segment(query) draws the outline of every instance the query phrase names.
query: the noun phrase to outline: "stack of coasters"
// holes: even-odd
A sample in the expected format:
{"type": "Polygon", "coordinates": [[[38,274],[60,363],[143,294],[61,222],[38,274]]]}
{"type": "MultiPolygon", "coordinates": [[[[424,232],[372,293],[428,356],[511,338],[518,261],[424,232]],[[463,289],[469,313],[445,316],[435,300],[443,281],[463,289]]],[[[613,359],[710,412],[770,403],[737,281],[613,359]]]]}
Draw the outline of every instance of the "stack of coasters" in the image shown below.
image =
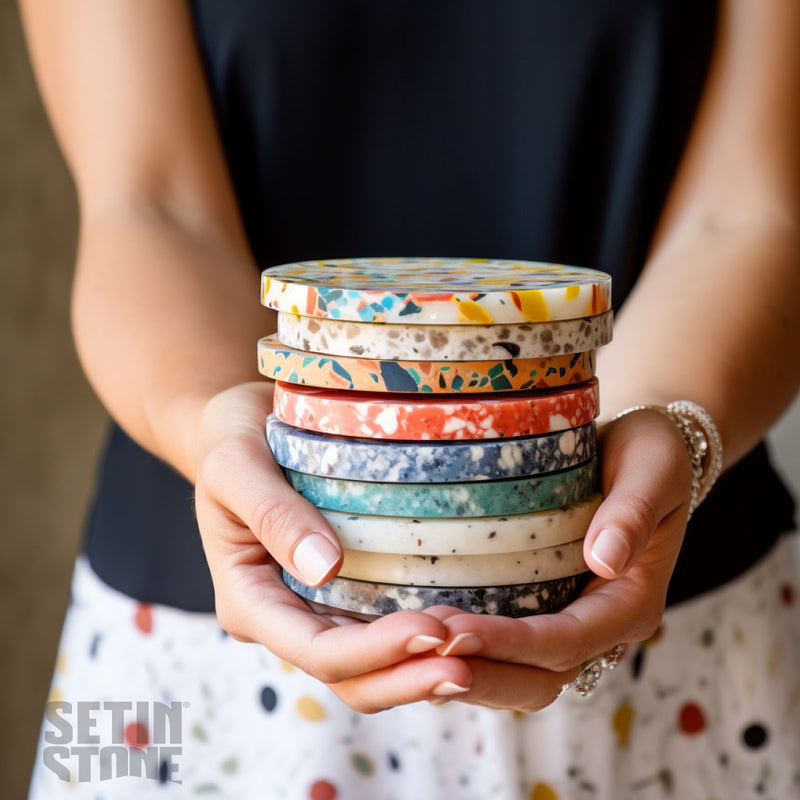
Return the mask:
{"type": "Polygon", "coordinates": [[[259,369],[276,381],[274,411],[266,423],[267,440],[290,485],[320,509],[341,541],[345,557],[338,575],[320,588],[307,587],[285,572],[284,581],[303,598],[331,607],[372,615],[445,604],[474,612],[520,616],[557,610],[577,596],[584,582],[583,538],[599,502],[594,420],[598,412],[598,385],[594,373],[594,350],[611,339],[610,275],[593,270],[532,262],[410,258],[304,262],[272,268],[262,274],[262,304],[279,311],[277,333],[258,342],[259,369]]]}

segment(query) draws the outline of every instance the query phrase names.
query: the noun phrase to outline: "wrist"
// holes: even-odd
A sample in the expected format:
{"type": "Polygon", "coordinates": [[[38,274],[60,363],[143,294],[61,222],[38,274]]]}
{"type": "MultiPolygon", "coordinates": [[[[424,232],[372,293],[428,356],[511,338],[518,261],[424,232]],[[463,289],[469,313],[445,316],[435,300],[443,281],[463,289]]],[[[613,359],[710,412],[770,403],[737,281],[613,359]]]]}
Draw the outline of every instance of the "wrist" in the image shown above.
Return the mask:
{"type": "Polygon", "coordinates": [[[645,411],[657,412],[668,418],[676,426],[682,437],[689,460],[692,473],[691,490],[689,504],[689,519],[695,510],[708,494],[722,471],[723,446],[719,432],[711,415],[702,407],[691,401],[680,400],[664,404],[643,404],[631,406],[617,413],[611,418],[610,423],[634,412],[645,411]]]}
{"type": "Polygon", "coordinates": [[[161,435],[157,437],[159,456],[169,463],[191,482],[195,483],[198,466],[205,452],[224,436],[232,434],[252,433],[256,429],[263,438],[264,421],[272,408],[273,385],[271,381],[260,380],[222,387],[218,385],[197,385],[175,396],[164,406],[159,418],[161,435]]]}

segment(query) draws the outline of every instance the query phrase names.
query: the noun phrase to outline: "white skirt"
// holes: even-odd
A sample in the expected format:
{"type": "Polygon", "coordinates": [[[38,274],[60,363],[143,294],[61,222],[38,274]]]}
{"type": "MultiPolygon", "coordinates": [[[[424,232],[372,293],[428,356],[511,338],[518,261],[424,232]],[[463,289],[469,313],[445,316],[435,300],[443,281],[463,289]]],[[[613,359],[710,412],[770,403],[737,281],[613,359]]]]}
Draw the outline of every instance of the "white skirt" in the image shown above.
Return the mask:
{"type": "Polygon", "coordinates": [[[489,710],[453,702],[441,707],[420,703],[365,717],[350,710],[320,683],[256,645],[241,644],[224,635],[213,616],[141,604],[103,584],[83,559],[78,560],[48,707],[31,782],[30,800],[154,798],[210,798],[314,800],[584,800],[797,800],[800,796],[800,601],[793,541],[784,536],[770,554],[734,582],[667,610],[660,632],[645,644],[631,646],[618,669],[605,674],[592,696],[583,699],[571,690],[543,712],[528,714],[489,710]]]}

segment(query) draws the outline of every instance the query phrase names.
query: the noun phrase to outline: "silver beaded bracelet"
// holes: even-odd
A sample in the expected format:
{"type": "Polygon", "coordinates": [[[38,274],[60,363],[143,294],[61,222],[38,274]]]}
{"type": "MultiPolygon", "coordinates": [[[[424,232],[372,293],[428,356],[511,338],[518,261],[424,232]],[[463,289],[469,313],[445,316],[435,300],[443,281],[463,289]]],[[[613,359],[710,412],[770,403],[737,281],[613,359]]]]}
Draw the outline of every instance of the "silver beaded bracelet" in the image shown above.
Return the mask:
{"type": "Polygon", "coordinates": [[[611,422],[636,411],[651,410],[665,415],[677,426],[683,437],[691,463],[692,481],[689,508],[689,517],[706,497],[721,473],[723,446],[718,430],[712,418],[704,408],[692,401],[674,401],[665,406],[650,404],[631,406],[611,418],[611,422]]]}

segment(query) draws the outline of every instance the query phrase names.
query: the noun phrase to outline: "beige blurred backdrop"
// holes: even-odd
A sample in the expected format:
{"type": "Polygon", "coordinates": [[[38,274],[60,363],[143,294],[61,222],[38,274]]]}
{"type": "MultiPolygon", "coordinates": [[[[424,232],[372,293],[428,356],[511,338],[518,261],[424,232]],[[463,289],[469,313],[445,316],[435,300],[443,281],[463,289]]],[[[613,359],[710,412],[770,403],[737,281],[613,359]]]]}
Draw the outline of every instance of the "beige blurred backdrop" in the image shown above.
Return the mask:
{"type": "MultiPolygon", "coordinates": [[[[41,108],[27,59],[14,3],[0,3],[0,300],[2,304],[0,346],[2,370],[0,460],[4,538],[0,556],[0,686],[2,690],[0,729],[0,797],[23,798],[33,759],[42,706],[46,699],[59,630],[67,601],[70,569],[78,545],[105,426],[105,415],[79,370],[70,336],[68,312],[70,281],[75,248],[77,218],[74,193],[41,108]]],[[[784,473],[800,487],[800,403],[782,422],[773,436],[784,473]]]]}
{"type": "Polygon", "coordinates": [[[0,484],[2,488],[3,542],[0,551],[0,675],[2,722],[0,726],[0,798],[25,798],[41,714],[54,661],[59,631],[67,600],[70,572],[78,544],[106,418],[79,369],[69,334],[69,289],[75,248],[77,219],[74,194],[39,101],[27,59],[15,2],[0,2],[0,304],[0,362],[2,369],[0,400],[0,484]]]}

